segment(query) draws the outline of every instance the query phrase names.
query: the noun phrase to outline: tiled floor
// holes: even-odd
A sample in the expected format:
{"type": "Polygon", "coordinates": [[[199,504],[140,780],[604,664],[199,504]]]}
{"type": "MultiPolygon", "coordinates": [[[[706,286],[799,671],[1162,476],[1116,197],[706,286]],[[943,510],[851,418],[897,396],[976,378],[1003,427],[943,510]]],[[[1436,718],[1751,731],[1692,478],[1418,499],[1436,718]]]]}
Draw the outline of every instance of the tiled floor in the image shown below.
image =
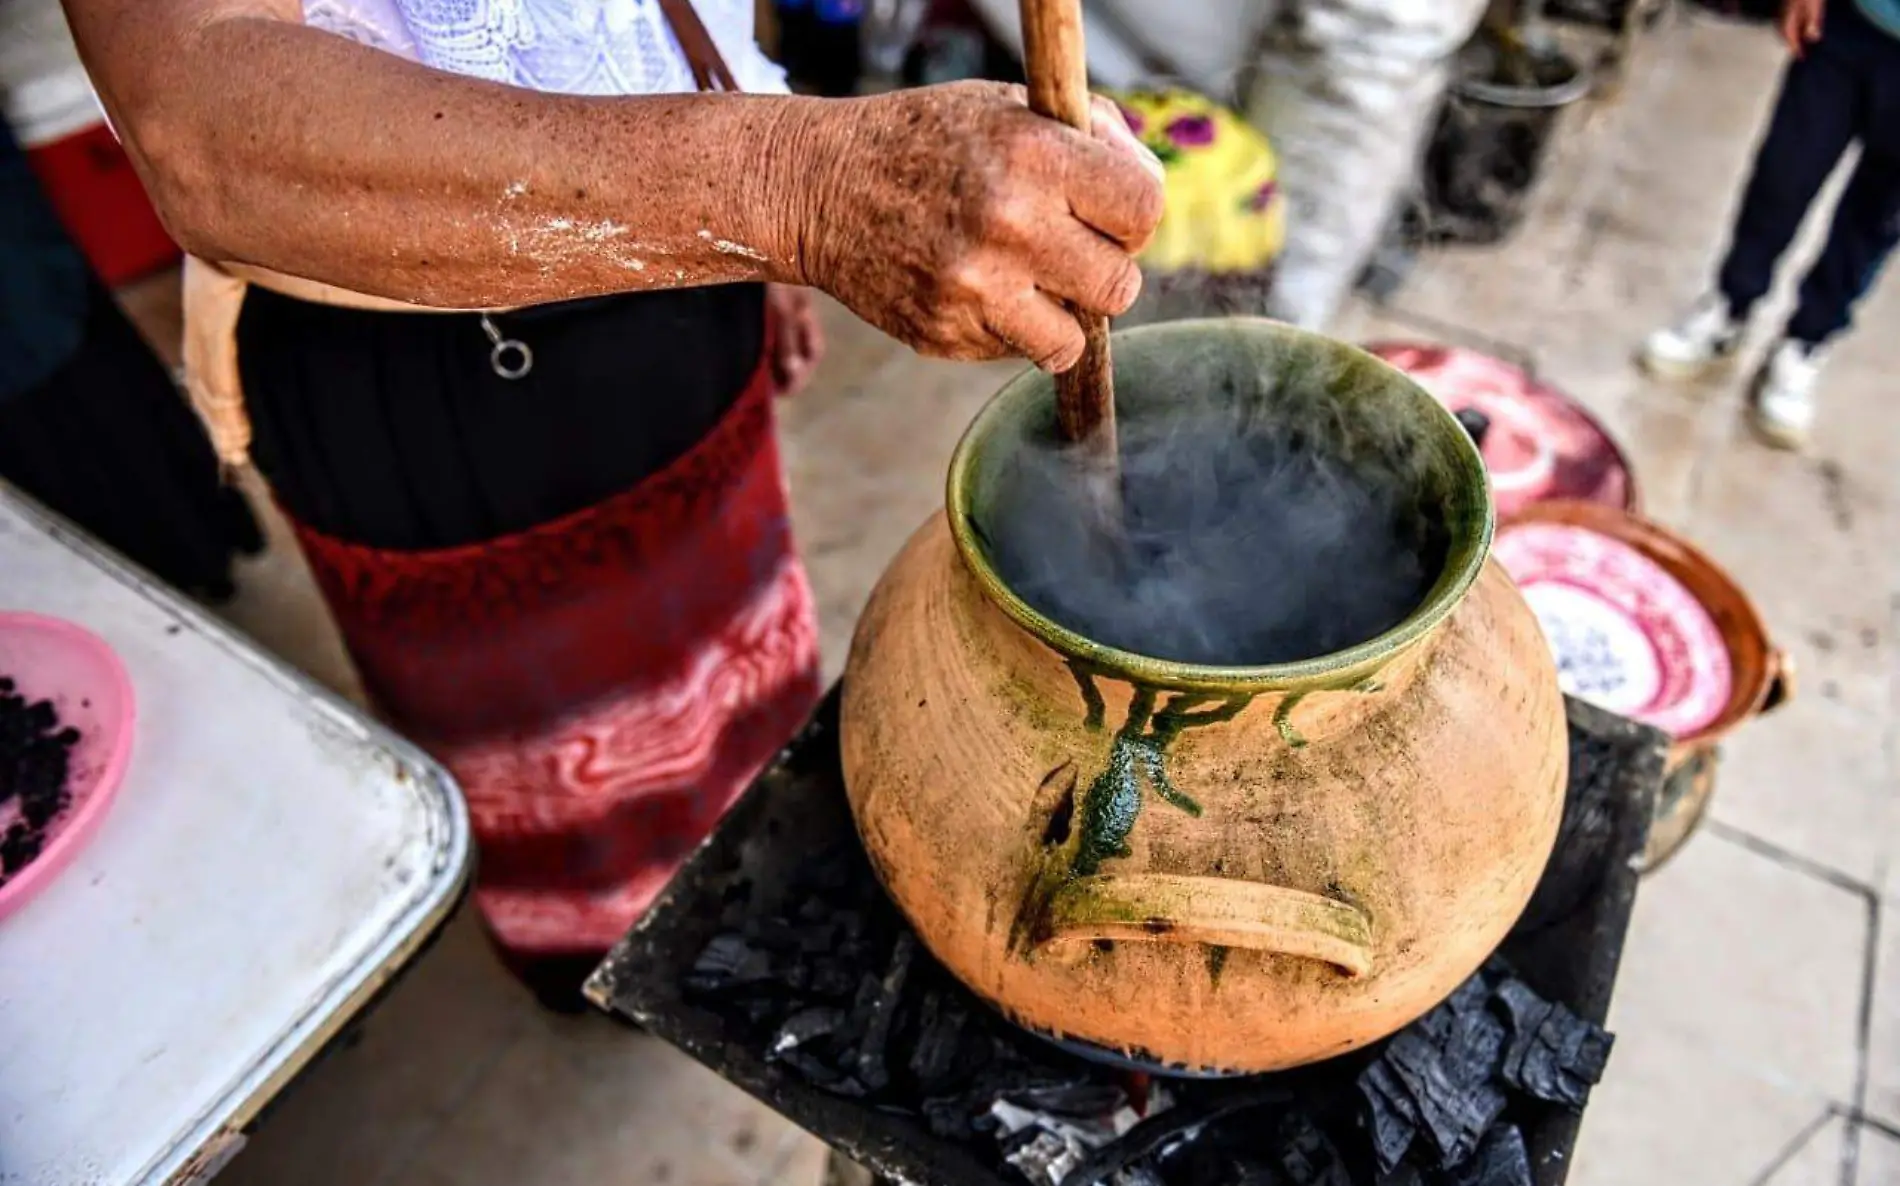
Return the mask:
{"type": "MultiPolygon", "coordinates": [[[[1656,34],[1616,103],[1574,113],[1525,228],[1504,248],[1433,257],[1388,309],[1352,308],[1335,331],[1344,338],[1445,338],[1509,351],[1590,404],[1619,434],[1637,462],[1653,514],[1688,531],[1744,581],[1803,670],[1794,705],[1748,728],[1729,746],[1711,824],[1643,890],[1613,1018],[1620,1044],[1586,1122],[1572,1181],[1591,1186],[1900,1186],[1900,925],[1880,925],[1899,902],[1896,635],[1900,617],[1900,401],[1889,388],[1900,361],[1900,281],[1886,284],[1831,368],[1816,449],[1804,458],[1771,454],[1750,441],[1736,419],[1740,374],[1690,390],[1658,388],[1628,366],[1632,344],[1695,289],[1709,270],[1778,69],[1779,50],[1768,32],[1688,18],[1656,34]]],[[[382,1186],[397,1183],[686,1183],[809,1186],[823,1157],[813,1143],[675,1054],[599,1019],[548,1020],[496,970],[464,918],[372,1019],[358,1045],[337,1053],[288,1096],[226,1176],[236,1186],[382,1186]]],[[[888,557],[938,503],[945,459],[960,429],[1009,368],[923,363],[833,309],[833,350],[816,388],[785,408],[783,424],[798,524],[818,594],[828,668],[838,670],[855,614],[888,557]]],[[[235,618],[261,639],[347,691],[349,669],[297,562],[282,548],[249,571],[235,618]]]]}

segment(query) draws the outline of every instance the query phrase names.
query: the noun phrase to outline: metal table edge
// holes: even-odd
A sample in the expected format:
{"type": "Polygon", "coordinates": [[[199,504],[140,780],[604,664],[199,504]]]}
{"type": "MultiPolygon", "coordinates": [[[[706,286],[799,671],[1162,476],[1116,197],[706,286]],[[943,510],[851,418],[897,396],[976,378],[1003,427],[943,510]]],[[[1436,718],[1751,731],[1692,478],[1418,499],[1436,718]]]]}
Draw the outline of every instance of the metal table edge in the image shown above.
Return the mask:
{"type": "Polygon", "coordinates": [[[261,1053],[229,1087],[216,1104],[196,1118],[191,1130],[157,1155],[134,1180],[168,1184],[206,1180],[237,1150],[228,1137],[239,1131],[369,1003],[409,957],[428,944],[458,904],[472,873],[473,841],[466,803],[450,772],[420,748],[373,719],[332,690],[262,648],[236,628],[93,540],[87,533],[7,483],[0,481],[0,500],[55,541],[272,682],[323,711],[329,724],[394,755],[430,814],[436,856],[430,880],[420,883],[408,906],[374,942],[357,968],[331,982],[312,1000],[279,1044],[261,1053]],[[210,1163],[199,1157],[200,1151],[228,1143],[234,1146],[210,1163]]]}

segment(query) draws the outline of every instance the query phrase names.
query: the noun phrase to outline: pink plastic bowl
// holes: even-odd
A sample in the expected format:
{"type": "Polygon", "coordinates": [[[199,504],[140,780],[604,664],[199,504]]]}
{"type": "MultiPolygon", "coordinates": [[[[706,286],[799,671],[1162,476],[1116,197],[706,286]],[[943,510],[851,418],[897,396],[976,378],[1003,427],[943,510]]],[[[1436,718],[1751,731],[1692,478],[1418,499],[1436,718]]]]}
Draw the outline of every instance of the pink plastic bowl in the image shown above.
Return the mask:
{"type": "MultiPolygon", "coordinates": [[[[122,662],[106,643],[91,632],[63,620],[28,613],[0,612],[0,675],[10,677],[28,701],[51,700],[63,725],[77,728],[83,736],[74,749],[68,787],[72,799],[66,809],[47,825],[45,845],[38,857],[0,886],[0,919],[4,919],[52,880],[70,861],[97,828],[121,782],[130,759],[135,719],[134,693],[122,662]]],[[[18,818],[17,802],[0,803],[0,833],[18,818]]]]}

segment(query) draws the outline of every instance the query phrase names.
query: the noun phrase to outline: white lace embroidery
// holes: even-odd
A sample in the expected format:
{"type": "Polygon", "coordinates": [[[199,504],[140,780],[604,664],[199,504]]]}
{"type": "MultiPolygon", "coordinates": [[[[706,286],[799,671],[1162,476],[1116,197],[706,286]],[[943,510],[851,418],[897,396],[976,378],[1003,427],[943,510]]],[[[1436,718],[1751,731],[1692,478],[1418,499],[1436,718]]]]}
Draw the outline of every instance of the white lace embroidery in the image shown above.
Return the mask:
{"type": "MultiPolygon", "coordinates": [[[[303,0],[306,23],[448,72],[554,93],[620,95],[692,92],[696,89],[690,68],[655,0],[303,0]]],[[[754,93],[784,93],[784,73],[759,50],[753,38],[754,0],[694,0],[695,7],[742,89],[754,93]]]]}

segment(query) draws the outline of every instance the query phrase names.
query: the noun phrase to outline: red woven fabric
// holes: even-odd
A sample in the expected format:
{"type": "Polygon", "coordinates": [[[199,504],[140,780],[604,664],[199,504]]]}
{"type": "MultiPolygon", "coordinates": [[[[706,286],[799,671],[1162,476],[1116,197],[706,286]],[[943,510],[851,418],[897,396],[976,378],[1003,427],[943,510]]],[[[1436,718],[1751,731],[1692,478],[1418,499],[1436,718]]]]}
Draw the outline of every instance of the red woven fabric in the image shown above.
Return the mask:
{"type": "Polygon", "coordinates": [[[300,541],[369,691],[389,720],[450,767],[467,795],[481,856],[475,898],[496,938],[512,957],[601,952],[636,921],[685,857],[809,713],[819,693],[817,639],[810,590],[794,550],[772,416],[769,372],[764,364],[718,428],[667,469],[604,503],[527,531],[476,545],[422,552],[387,551],[342,542],[297,525],[300,541]]]}

